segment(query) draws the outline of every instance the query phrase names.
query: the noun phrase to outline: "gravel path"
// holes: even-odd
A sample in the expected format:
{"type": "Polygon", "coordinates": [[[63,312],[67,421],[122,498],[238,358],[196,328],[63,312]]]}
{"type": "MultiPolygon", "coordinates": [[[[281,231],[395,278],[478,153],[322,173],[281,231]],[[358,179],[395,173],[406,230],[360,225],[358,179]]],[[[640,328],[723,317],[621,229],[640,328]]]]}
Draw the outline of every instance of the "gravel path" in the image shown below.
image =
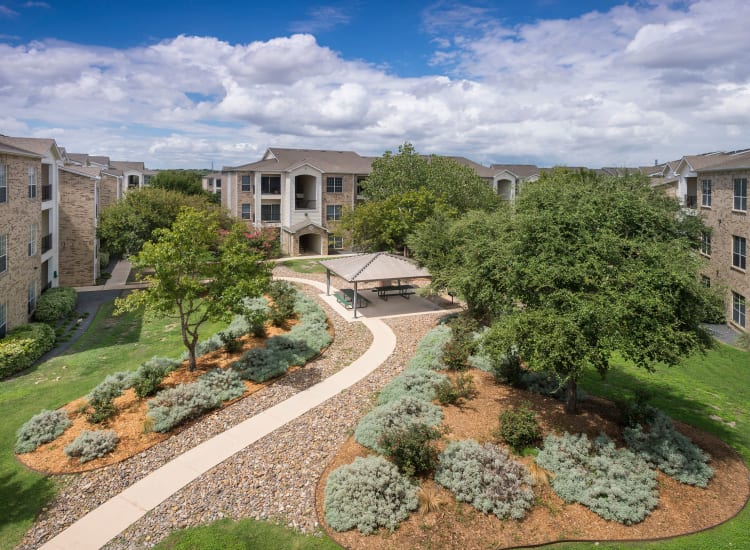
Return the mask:
{"type": "MultiPolygon", "coordinates": [[[[424,333],[433,326],[442,313],[385,320],[399,339],[394,354],[372,374],[342,393],[235,455],[202,476],[153,510],[108,544],[107,548],[150,548],[174,529],[200,524],[224,517],[274,518],[307,532],[314,530],[318,525],[315,510],[315,488],[318,478],[363,414],[371,406],[373,393],[401,371],[424,333]]],[[[368,348],[372,339],[368,330],[360,323],[348,323],[332,312],[328,305],[319,300],[334,325],[335,341],[321,357],[243,400],[200,420],[173,437],[121,463],[92,472],[62,478],[64,487],[27,533],[18,548],[35,548],[99,505],[175,457],[211,437],[312,385],[348,365],[368,348]]],[[[278,275],[301,276],[280,266],[273,272],[278,275]]],[[[304,286],[303,291],[317,299],[317,290],[304,286]]],[[[321,280],[312,273],[310,279],[321,280]]]]}

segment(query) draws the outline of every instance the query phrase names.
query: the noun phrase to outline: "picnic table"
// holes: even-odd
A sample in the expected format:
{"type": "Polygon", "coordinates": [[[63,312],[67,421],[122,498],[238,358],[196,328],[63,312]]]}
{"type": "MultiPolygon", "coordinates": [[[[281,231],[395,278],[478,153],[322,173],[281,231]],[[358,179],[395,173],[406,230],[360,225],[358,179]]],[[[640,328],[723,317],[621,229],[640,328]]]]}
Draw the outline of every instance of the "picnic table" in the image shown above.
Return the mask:
{"type": "Polygon", "coordinates": [[[373,292],[377,292],[378,297],[387,302],[388,296],[400,296],[406,299],[411,295],[415,294],[414,285],[410,285],[388,285],[376,287],[372,289],[373,292]]]}
{"type": "MultiPolygon", "coordinates": [[[[333,295],[337,300],[340,303],[347,309],[353,309],[354,290],[350,289],[343,289],[333,295]]],[[[357,293],[357,305],[358,309],[366,307],[370,304],[370,301],[359,293],[357,293]]]]}

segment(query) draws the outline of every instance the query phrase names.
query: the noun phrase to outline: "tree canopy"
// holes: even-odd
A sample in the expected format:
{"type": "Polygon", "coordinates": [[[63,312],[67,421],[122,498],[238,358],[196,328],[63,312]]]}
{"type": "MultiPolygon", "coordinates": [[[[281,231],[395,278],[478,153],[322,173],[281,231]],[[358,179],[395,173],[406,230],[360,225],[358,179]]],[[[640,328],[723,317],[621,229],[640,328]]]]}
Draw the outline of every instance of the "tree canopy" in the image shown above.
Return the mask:
{"type": "Polygon", "coordinates": [[[423,222],[437,215],[451,217],[473,209],[492,210],[501,202],[489,185],[471,168],[447,157],[419,155],[409,142],[400,146],[397,154],[388,151],[381,157],[373,161],[371,173],[362,184],[363,194],[366,200],[344,215],[342,228],[348,230],[356,247],[366,250],[392,250],[405,251],[407,235],[423,222]]]}
{"type": "Polygon", "coordinates": [[[154,241],[145,242],[141,251],[130,259],[137,269],[149,268],[153,270],[145,279],[149,283],[146,288],[133,291],[123,299],[116,299],[117,312],[142,309],[151,314],[176,316],[180,321],[182,340],[188,351],[190,370],[195,368],[195,349],[198,342],[200,326],[208,320],[216,320],[229,317],[233,313],[243,313],[243,298],[260,296],[269,282],[270,271],[262,253],[249,246],[244,223],[238,222],[228,231],[221,231],[216,213],[209,213],[188,207],[182,207],[171,228],[154,230],[154,241]]]}
{"type": "Polygon", "coordinates": [[[149,187],[129,190],[122,199],[102,210],[96,232],[102,243],[102,249],[115,256],[125,256],[139,252],[145,241],[151,240],[155,229],[170,227],[175,220],[181,207],[187,206],[206,213],[206,215],[217,215],[221,227],[228,228],[232,225],[229,217],[221,212],[220,207],[209,202],[205,196],[197,195],[186,195],[177,191],[149,187]]]}
{"type": "Polygon", "coordinates": [[[150,179],[149,186],[153,188],[176,191],[190,195],[203,195],[205,192],[202,187],[202,175],[200,171],[194,170],[160,170],[157,174],[150,179]]]}
{"type": "Polygon", "coordinates": [[[651,369],[657,362],[675,366],[683,356],[710,345],[710,339],[700,326],[712,304],[712,294],[702,286],[697,275],[702,261],[695,251],[703,225],[698,217],[681,215],[678,204],[650,187],[648,181],[636,176],[612,178],[585,171],[554,170],[526,185],[514,207],[487,214],[471,213],[442,230],[424,223],[410,242],[414,251],[439,282],[463,294],[471,308],[492,324],[486,343],[499,354],[517,352],[531,369],[554,372],[566,382],[567,411],[575,410],[576,381],[585,367],[593,367],[603,374],[608,370],[611,352],[617,352],[640,367],[651,369]],[[441,253],[446,245],[457,252],[452,256],[441,253]]]}

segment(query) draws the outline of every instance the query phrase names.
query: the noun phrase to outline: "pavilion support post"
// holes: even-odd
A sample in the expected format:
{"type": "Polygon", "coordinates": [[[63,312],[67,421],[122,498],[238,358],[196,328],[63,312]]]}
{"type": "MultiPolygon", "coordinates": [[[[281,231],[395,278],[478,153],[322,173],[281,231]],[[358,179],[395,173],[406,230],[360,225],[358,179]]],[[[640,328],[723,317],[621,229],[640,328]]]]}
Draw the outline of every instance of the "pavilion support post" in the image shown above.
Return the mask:
{"type": "Polygon", "coordinates": [[[329,269],[326,269],[326,295],[330,297],[330,291],[331,273],[329,269]]]}
{"type": "Polygon", "coordinates": [[[353,306],[353,315],[355,319],[357,318],[358,298],[358,284],[355,280],[354,285],[353,306]]]}

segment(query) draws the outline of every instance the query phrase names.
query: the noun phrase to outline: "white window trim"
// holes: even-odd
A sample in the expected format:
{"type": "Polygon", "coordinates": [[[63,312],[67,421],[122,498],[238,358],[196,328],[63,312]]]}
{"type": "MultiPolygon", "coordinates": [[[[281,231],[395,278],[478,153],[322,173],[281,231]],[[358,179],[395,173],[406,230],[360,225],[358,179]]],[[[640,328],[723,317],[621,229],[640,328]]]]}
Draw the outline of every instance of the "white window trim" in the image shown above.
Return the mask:
{"type": "Polygon", "coordinates": [[[745,271],[747,264],[747,240],[743,237],[732,235],[732,268],[745,271]],[[739,259],[739,264],[734,263],[736,258],[739,259]],[[741,243],[743,246],[738,247],[736,243],[741,243]]]}
{"type": "Polygon", "coordinates": [[[0,195],[0,204],[7,203],[8,201],[8,166],[4,164],[0,164],[0,190],[4,191],[0,195]]]}
{"type": "Polygon", "coordinates": [[[732,322],[737,325],[744,328],[746,326],[747,318],[747,301],[744,296],[736,292],[732,292],[732,322]]]}

